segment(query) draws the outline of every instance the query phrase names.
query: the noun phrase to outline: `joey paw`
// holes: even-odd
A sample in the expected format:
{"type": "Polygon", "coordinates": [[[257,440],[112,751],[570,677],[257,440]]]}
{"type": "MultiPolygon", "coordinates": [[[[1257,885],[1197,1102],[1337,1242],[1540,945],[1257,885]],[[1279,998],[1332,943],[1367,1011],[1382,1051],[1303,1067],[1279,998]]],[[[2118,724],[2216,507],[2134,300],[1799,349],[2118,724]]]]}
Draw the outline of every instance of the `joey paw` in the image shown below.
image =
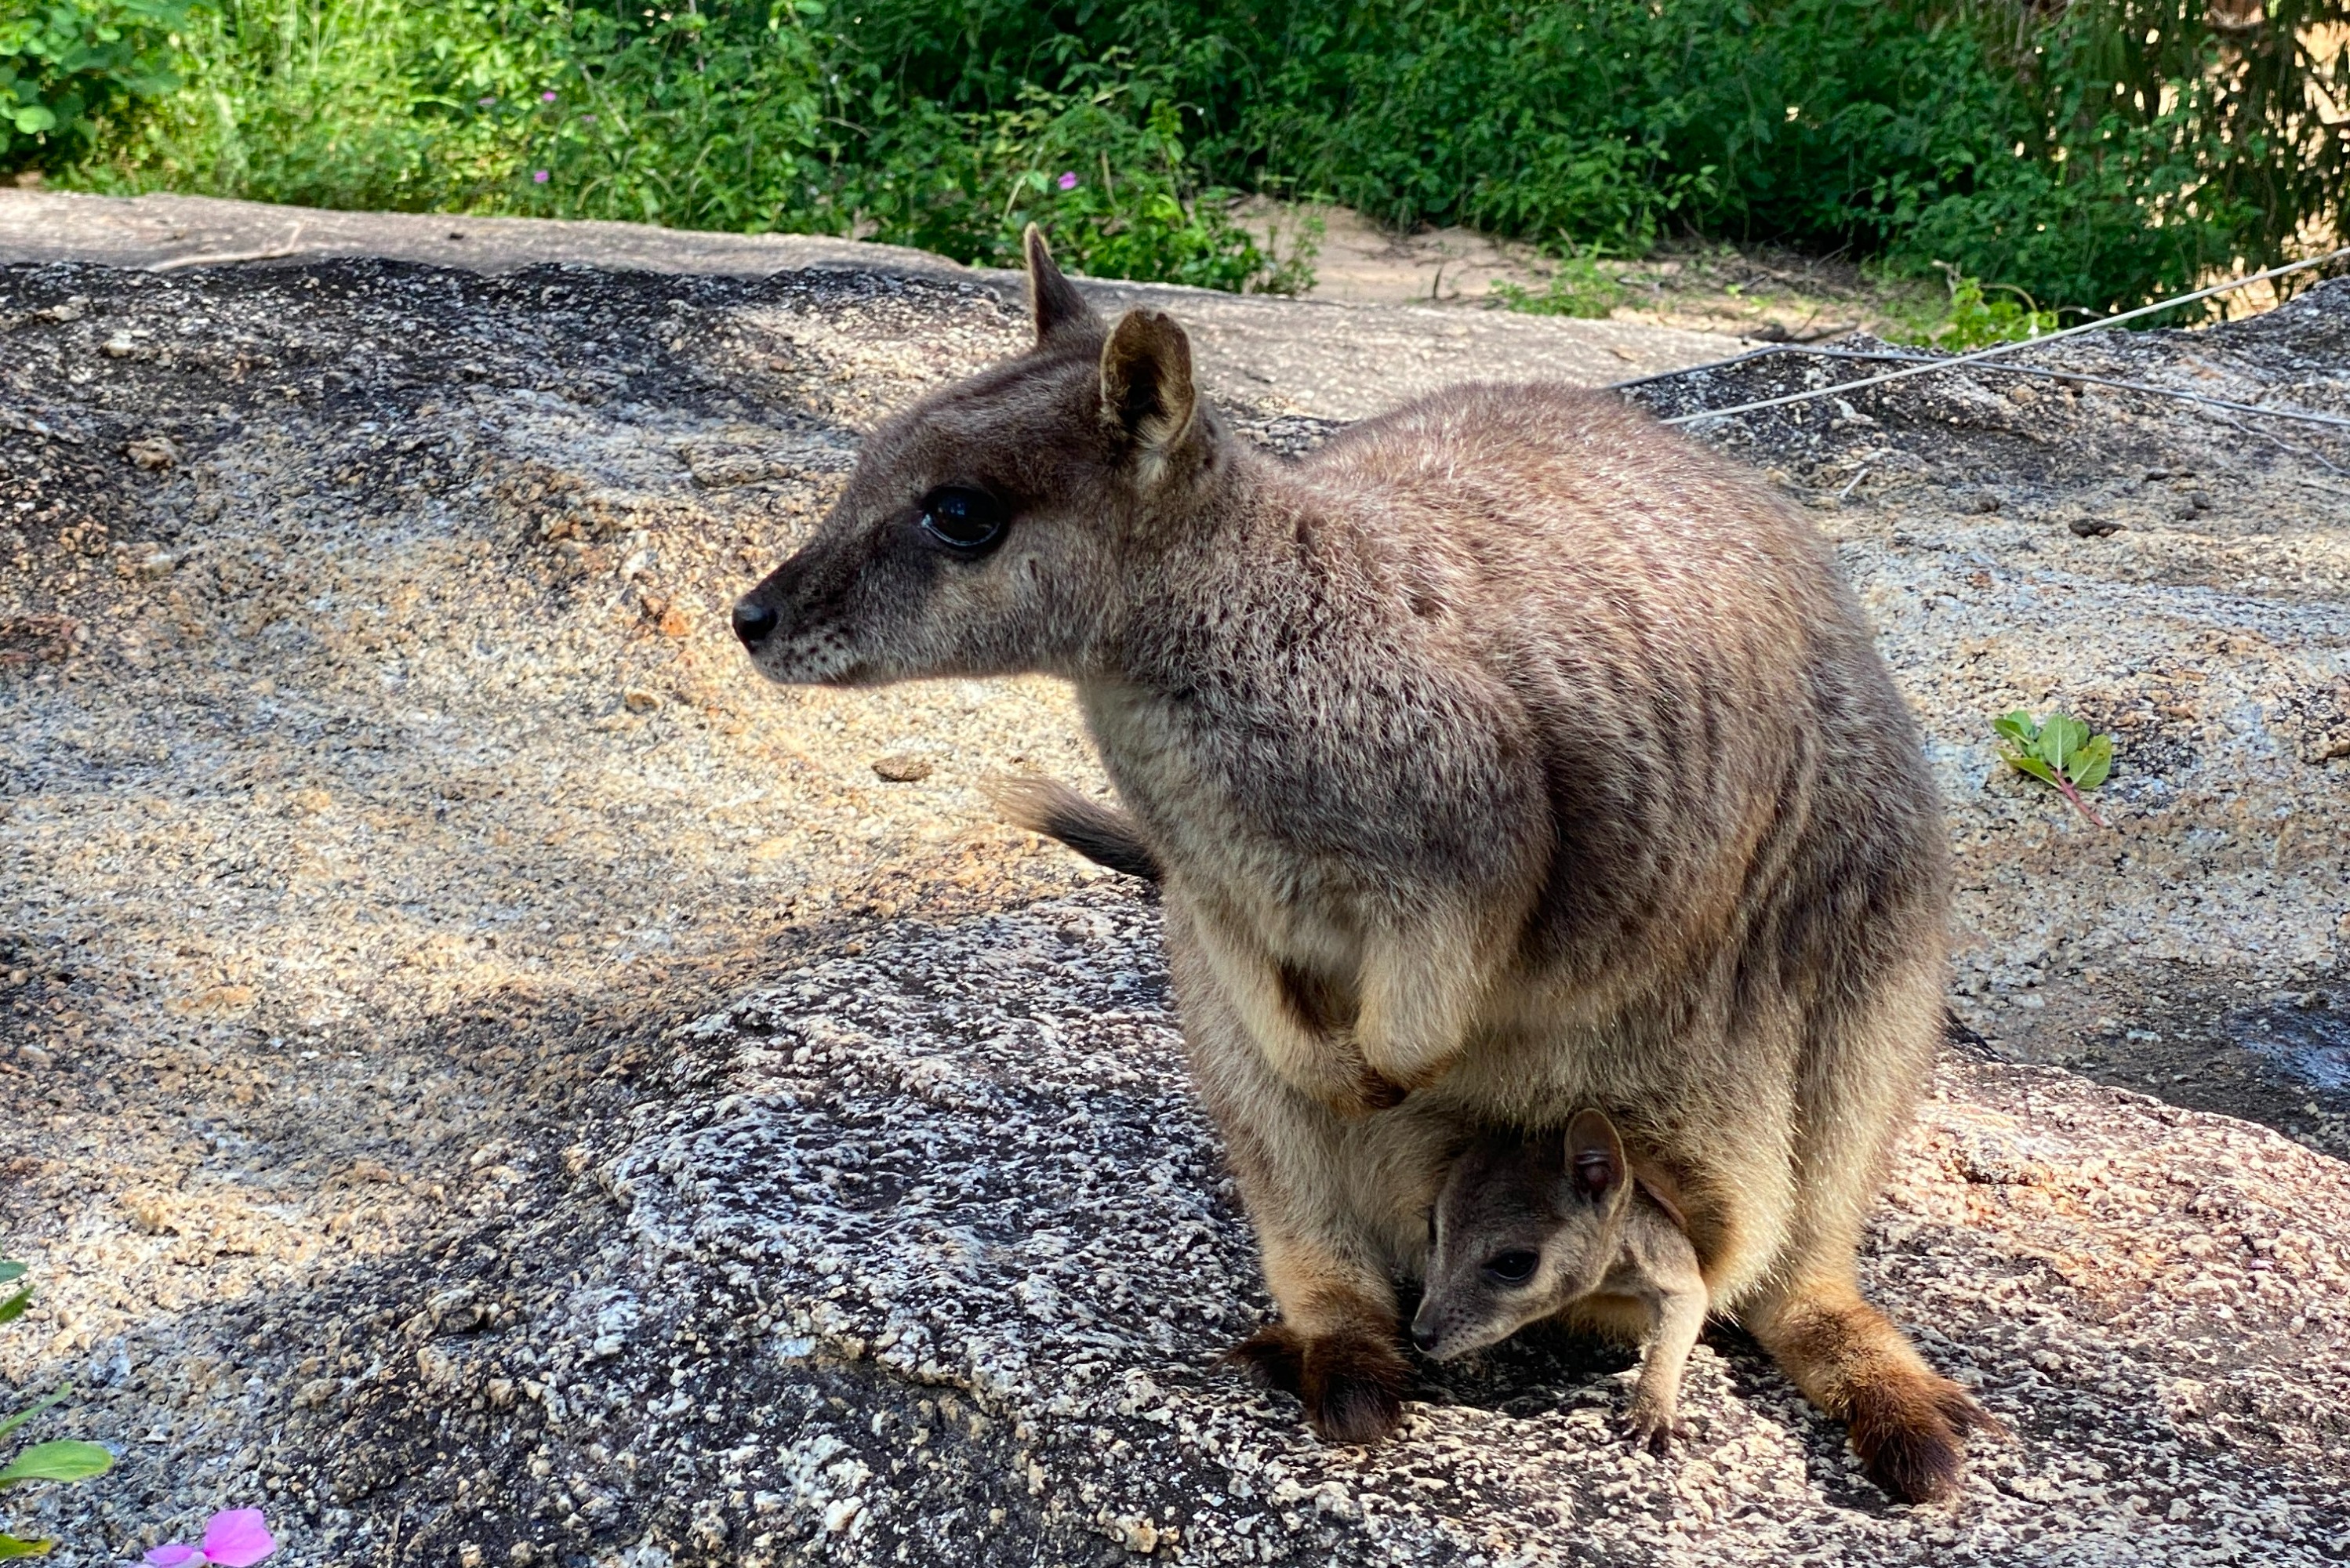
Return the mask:
{"type": "Polygon", "coordinates": [[[1677,1438],[1686,1442],[1694,1436],[1687,1421],[1679,1419],[1674,1408],[1637,1401],[1626,1411],[1625,1425],[1627,1435],[1636,1446],[1646,1448],[1652,1454],[1662,1456],[1668,1453],[1672,1441],[1677,1438]]]}

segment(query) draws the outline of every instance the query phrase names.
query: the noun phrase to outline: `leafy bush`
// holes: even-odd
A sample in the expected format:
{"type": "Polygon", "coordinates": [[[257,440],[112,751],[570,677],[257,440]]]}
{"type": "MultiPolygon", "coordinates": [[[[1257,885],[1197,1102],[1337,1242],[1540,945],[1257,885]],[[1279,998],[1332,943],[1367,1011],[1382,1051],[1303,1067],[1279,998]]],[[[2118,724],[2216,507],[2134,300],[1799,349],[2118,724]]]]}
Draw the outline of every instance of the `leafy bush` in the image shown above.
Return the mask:
{"type": "Polygon", "coordinates": [[[1115,54],[1107,63],[1077,67],[1058,90],[1024,83],[1014,109],[955,115],[935,109],[901,115],[893,131],[877,172],[853,172],[842,182],[843,201],[873,227],[873,237],[938,251],[986,265],[1018,266],[1024,226],[1038,223],[1068,265],[1090,275],[1168,281],[1238,291],[1251,286],[1293,293],[1306,281],[1301,255],[1276,264],[1228,213],[1237,192],[1202,186],[1183,143],[1180,109],[1160,70],[1126,69],[1115,54]]]}
{"type": "Polygon", "coordinates": [[[1260,33],[1261,88],[1216,100],[1242,104],[1202,146],[1210,163],[1236,157],[1397,222],[1466,222],[1543,240],[1638,251],[1667,222],[1711,234],[1883,256],[1916,273],[1939,258],[2056,306],[2100,311],[2183,286],[2209,267],[2282,258],[2299,226],[2338,225],[2350,173],[2350,127],[2326,127],[2323,106],[2350,100],[2350,52],[2316,58],[2311,39],[2345,36],[2345,0],[2272,0],[2263,20],[2227,23],[2243,5],[2161,0],[1593,0],[1570,6],[1524,0],[1305,0],[1261,10],[1199,0],[1238,40],[1260,33]]]}
{"type": "Polygon", "coordinates": [[[295,4],[218,0],[202,9],[189,46],[210,95],[189,94],[126,129],[88,171],[93,183],[119,190],[166,187],[305,203],[625,219],[714,230],[853,233],[989,265],[1015,263],[1024,224],[1037,221],[1073,267],[1098,275],[1163,279],[1225,288],[1302,286],[1302,259],[1269,257],[1227,213],[1234,192],[1211,187],[1189,157],[1168,69],[1138,66],[1119,50],[1055,69],[1052,87],[1023,80],[1005,107],[957,109],[906,90],[894,75],[861,55],[820,3],[653,10],[507,0],[295,0],[295,4]]]}
{"type": "Polygon", "coordinates": [[[1393,223],[1462,223],[1533,239],[1559,254],[1638,254],[1669,228],[1855,254],[1925,276],[1935,261],[2027,293],[2044,310],[2101,311],[2177,289],[2214,267],[2281,260],[2302,235],[2344,226],[2350,130],[2324,118],[2350,91],[2350,0],[1100,0],[1054,7],[1011,0],[681,0],[659,10],[618,0],[189,0],[186,85],[147,108],[121,96],[77,177],[108,189],[178,188],[327,203],[650,219],[687,226],[868,234],[975,260],[1005,260],[1020,221],[1034,216],[1082,269],[1240,286],[1277,286],[1284,275],[1230,222],[1223,198],[1240,190],[1330,196],[1393,223]]]}
{"type": "Polygon", "coordinates": [[[98,122],[135,100],[155,99],[178,85],[172,67],[172,31],[185,23],[189,0],[55,0],[30,5],[13,18],[0,17],[0,168],[63,163],[87,152],[98,122]]]}

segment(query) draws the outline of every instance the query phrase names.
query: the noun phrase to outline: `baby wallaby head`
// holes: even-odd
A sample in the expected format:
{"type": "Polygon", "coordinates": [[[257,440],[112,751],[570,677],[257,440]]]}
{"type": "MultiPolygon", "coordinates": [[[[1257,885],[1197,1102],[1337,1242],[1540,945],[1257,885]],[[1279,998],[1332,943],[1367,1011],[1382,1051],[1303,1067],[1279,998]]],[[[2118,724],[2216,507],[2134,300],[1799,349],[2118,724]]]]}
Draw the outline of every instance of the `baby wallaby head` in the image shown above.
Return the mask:
{"type": "Polygon", "coordinates": [[[1154,524],[1191,513],[1229,461],[1229,436],[1194,388],[1189,342],[1180,327],[1159,312],[1131,311],[1107,327],[1059,271],[1033,225],[1025,243],[1035,342],[1026,352],[927,397],[873,432],[839,500],[806,545],[736,604],[733,627],[763,673],[782,683],[863,684],[932,676],[1047,672],[1076,675],[1117,618],[1138,545],[1154,524]]]}
{"type": "Polygon", "coordinates": [[[1492,1345],[1597,1289],[1620,1252],[1631,1180],[1621,1139],[1606,1114],[1593,1108],[1575,1115],[1564,1137],[1499,1134],[1479,1137],[1452,1164],[1431,1215],[1432,1244],[1422,1300],[1410,1327],[1414,1345],[1436,1360],[1446,1360],[1492,1345]]]}

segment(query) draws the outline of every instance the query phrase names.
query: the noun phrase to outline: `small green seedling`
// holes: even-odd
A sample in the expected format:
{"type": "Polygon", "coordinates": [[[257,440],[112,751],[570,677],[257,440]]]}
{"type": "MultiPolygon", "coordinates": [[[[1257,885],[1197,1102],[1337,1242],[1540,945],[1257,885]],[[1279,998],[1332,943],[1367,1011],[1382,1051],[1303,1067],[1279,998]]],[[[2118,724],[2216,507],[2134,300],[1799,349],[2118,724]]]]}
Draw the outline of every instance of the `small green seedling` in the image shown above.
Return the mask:
{"type": "MultiPolygon", "coordinates": [[[[112,1464],[111,1455],[102,1446],[74,1440],[57,1440],[31,1445],[0,1464],[0,1491],[21,1482],[38,1480],[70,1483],[104,1473],[112,1464]]],[[[53,1540],[23,1540],[0,1530],[0,1560],[44,1555],[55,1545],[53,1540]]],[[[0,1441],[46,1409],[68,1397],[68,1387],[0,1420],[0,1441]]],[[[21,1316],[33,1297],[33,1287],[26,1284],[0,1301],[0,1324],[21,1316]]],[[[0,1287],[16,1283],[26,1273],[26,1264],[0,1260],[0,1287]]]]}
{"type": "Polygon", "coordinates": [[[2111,734],[2092,735],[2087,724],[2057,711],[2043,722],[2021,709],[1995,718],[1992,725],[2002,739],[2001,754],[2011,766],[2060,791],[2085,817],[2101,827],[2110,826],[2086,803],[2083,792],[2097,788],[2109,775],[2115,751],[2111,734]]]}

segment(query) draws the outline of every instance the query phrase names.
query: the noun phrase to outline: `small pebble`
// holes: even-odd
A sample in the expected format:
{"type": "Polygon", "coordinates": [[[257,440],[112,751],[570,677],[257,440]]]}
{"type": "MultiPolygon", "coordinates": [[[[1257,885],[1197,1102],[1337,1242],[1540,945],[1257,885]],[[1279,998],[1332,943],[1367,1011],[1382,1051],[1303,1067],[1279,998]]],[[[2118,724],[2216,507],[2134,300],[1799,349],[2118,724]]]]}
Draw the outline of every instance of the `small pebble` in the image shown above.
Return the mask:
{"type": "Polygon", "coordinates": [[[875,760],[872,766],[877,775],[887,782],[900,783],[917,782],[928,778],[934,766],[929,759],[910,753],[893,753],[875,760]]]}
{"type": "Polygon", "coordinates": [[[129,442],[124,450],[125,453],[140,470],[151,472],[167,471],[177,463],[180,455],[176,447],[167,437],[157,435],[129,442]]]}

